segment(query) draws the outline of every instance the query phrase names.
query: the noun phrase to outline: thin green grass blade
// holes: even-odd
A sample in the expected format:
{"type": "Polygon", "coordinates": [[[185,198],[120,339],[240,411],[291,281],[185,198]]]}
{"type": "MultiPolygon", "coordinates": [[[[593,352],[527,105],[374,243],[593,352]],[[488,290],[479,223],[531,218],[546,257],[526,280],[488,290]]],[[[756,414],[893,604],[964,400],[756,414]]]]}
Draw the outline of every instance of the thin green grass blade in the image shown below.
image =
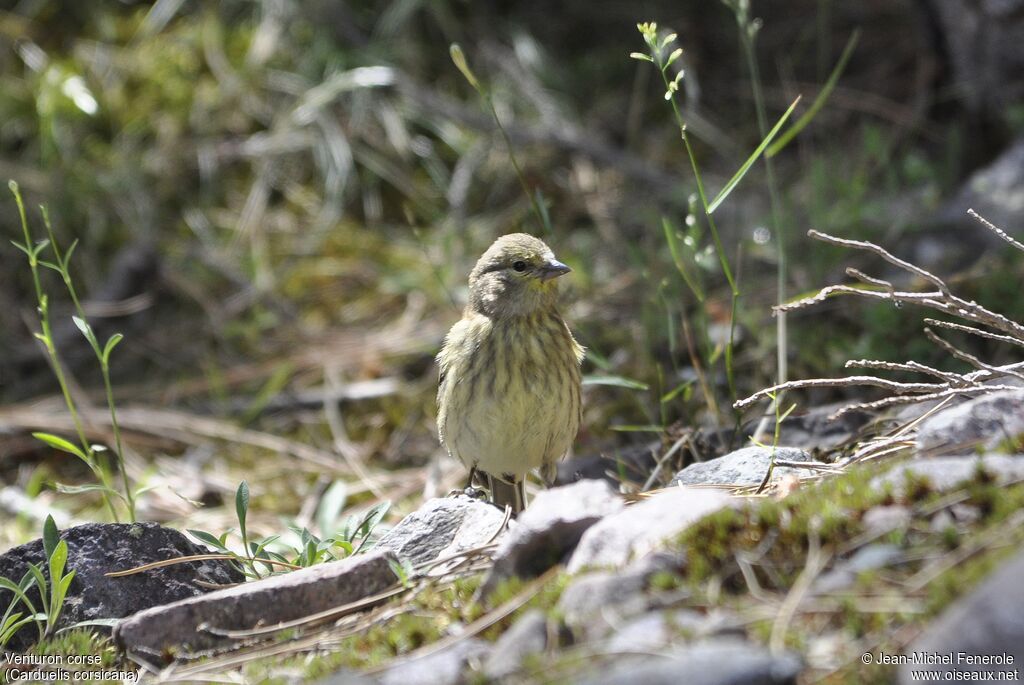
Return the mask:
{"type": "Polygon", "coordinates": [[[800,96],[798,96],[747,160],[708,206],[707,214],[711,215],[728,196],[758,159],[777,134],[791,114],[800,100],[800,96]]]}
{"type": "Polygon", "coordinates": [[[770,158],[777,154],[797,135],[806,127],[822,108],[832,92],[840,76],[844,70],[859,40],[860,33],[858,28],[853,33],[847,43],[841,56],[826,82],[808,110],[776,141],[770,146],[765,154],[770,158]]]}

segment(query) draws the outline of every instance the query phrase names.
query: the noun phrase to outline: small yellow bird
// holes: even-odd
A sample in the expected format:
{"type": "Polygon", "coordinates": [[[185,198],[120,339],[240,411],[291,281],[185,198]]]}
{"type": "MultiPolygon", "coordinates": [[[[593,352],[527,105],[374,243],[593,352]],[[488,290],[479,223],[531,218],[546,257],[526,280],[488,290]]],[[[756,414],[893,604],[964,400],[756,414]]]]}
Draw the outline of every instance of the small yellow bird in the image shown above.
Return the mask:
{"type": "Polygon", "coordinates": [[[469,302],[460,321],[449,330],[437,359],[440,369],[438,426],[441,439],[449,453],[469,468],[469,488],[478,472],[485,478],[493,502],[499,506],[511,505],[514,514],[525,508],[525,476],[538,467],[544,481],[550,486],[556,474],[557,461],[570,449],[581,421],[581,385],[580,366],[584,353],[557,310],[557,278],[570,271],[543,241],[522,233],[502,236],[482,255],[469,277],[469,302]]]}

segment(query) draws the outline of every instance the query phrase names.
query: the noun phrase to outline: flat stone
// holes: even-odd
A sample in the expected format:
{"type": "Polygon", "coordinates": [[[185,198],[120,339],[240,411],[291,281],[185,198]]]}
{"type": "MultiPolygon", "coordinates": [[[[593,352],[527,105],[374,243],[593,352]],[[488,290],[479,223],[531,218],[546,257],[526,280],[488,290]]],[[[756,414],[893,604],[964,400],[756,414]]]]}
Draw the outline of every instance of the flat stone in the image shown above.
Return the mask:
{"type": "Polygon", "coordinates": [[[736,624],[736,620],[720,612],[706,614],[690,609],[671,611],[654,611],[634,619],[615,629],[607,643],[607,651],[614,653],[642,653],[660,650],[681,638],[686,640],[705,639],[727,629],[732,625],[736,624]]]}
{"type": "Polygon", "coordinates": [[[933,623],[903,652],[907,655],[929,653],[952,656],[952,664],[908,664],[900,666],[898,682],[906,684],[923,681],[921,677],[914,678],[912,673],[924,671],[941,672],[955,671],[954,678],[958,680],[979,680],[981,672],[1017,670],[1016,676],[1009,680],[1019,680],[1024,658],[1024,594],[1021,590],[1021,579],[1024,575],[1024,553],[1019,553],[1005,562],[977,587],[945,609],[933,623]],[[961,653],[975,657],[1009,657],[1013,663],[968,664],[958,657],[961,653]],[[969,673],[977,674],[973,679],[969,673]]]}
{"type": "Polygon", "coordinates": [[[558,610],[564,618],[566,625],[578,639],[591,640],[602,637],[629,618],[642,614],[652,607],[652,598],[647,592],[647,583],[654,571],[645,565],[632,566],[621,571],[593,571],[574,578],[558,599],[558,610]]]}
{"type": "Polygon", "coordinates": [[[642,683],[646,685],[724,685],[782,685],[795,684],[802,669],[801,661],[792,654],[773,655],[760,646],[733,637],[694,642],[674,652],[663,652],[642,657],[624,656],[616,659],[614,666],[597,674],[593,674],[578,681],[587,685],[616,685],[620,683],[642,683]]]}
{"type": "Polygon", "coordinates": [[[548,622],[544,612],[538,609],[531,609],[526,612],[508,629],[504,632],[494,644],[483,665],[483,672],[488,679],[499,679],[509,676],[517,671],[526,657],[543,652],[547,646],[548,636],[548,622]]]}
{"type": "Polygon", "coordinates": [[[435,498],[427,501],[417,510],[404,518],[378,541],[375,549],[392,551],[399,557],[418,565],[480,546],[493,539],[499,539],[503,532],[496,536],[504,519],[503,511],[486,502],[463,495],[453,497],[435,498]]]}
{"type": "Polygon", "coordinates": [[[735,502],[727,493],[711,489],[680,487],[671,487],[603,519],[584,533],[568,564],[568,570],[573,573],[588,567],[608,567],[621,568],[634,559],[653,551],[703,517],[735,502]]]}
{"type": "MultiPolygon", "coordinates": [[[[725,486],[758,485],[763,481],[770,465],[773,449],[753,446],[743,448],[717,458],[688,465],[676,474],[670,485],[720,485],[725,486]]],[[[778,447],[774,451],[776,461],[803,462],[813,462],[811,455],[806,450],[789,447],[778,447]]],[[[773,480],[789,475],[805,476],[812,471],[792,467],[776,466],[773,472],[773,480]]]]}
{"type": "Polygon", "coordinates": [[[379,685],[380,681],[372,677],[349,670],[341,670],[330,675],[318,681],[316,685],[379,685]]]}
{"type": "Polygon", "coordinates": [[[812,593],[828,593],[837,592],[853,585],[856,581],[859,574],[891,565],[903,559],[905,555],[902,549],[896,545],[879,543],[866,546],[860,549],[849,558],[836,563],[832,569],[822,574],[817,578],[812,586],[812,593]]]}
{"type": "Polygon", "coordinates": [[[204,595],[145,610],[121,621],[114,630],[114,641],[120,649],[160,660],[211,649],[232,646],[233,640],[205,629],[209,628],[218,631],[240,631],[290,621],[365,598],[391,587],[397,579],[391,566],[398,560],[390,551],[373,551],[368,553],[250,582],[204,595]]]}
{"type": "MultiPolygon", "coordinates": [[[[847,403],[831,403],[824,405],[814,406],[805,410],[799,409],[786,417],[779,427],[779,443],[785,445],[798,445],[801,449],[815,454],[831,451],[838,447],[856,440],[862,429],[873,418],[870,413],[863,411],[849,411],[835,418],[830,417],[847,403]]],[[[759,418],[744,426],[744,432],[750,435],[760,422],[759,418]]],[[[774,431],[774,422],[769,429],[774,431]]]]}
{"type": "Polygon", "coordinates": [[[537,576],[559,563],[575,548],[586,530],[608,515],[622,511],[625,503],[607,482],[599,480],[584,480],[565,486],[542,491],[517,518],[517,526],[506,537],[496,553],[494,565],[484,582],[480,591],[485,596],[494,590],[501,581],[512,577],[529,578],[537,576]]]}
{"type": "Polygon", "coordinates": [[[908,526],[912,519],[912,512],[908,507],[900,505],[885,505],[873,507],[865,512],[862,518],[862,523],[868,532],[881,533],[899,529],[908,526]]]}
{"type": "Polygon", "coordinates": [[[482,659],[491,646],[486,641],[476,638],[469,638],[456,642],[448,648],[420,657],[405,660],[380,674],[379,680],[382,685],[448,685],[461,682],[460,676],[469,661],[482,659]]]}
{"type": "Polygon", "coordinates": [[[976,477],[979,467],[1001,483],[1024,478],[1024,456],[987,455],[976,457],[939,457],[914,459],[899,464],[888,471],[874,478],[870,484],[877,489],[891,485],[897,494],[901,493],[907,477],[925,479],[937,491],[948,491],[959,485],[976,477]]]}
{"type": "Polygon", "coordinates": [[[995,393],[977,398],[943,410],[925,420],[920,426],[916,440],[918,452],[933,456],[942,455],[972,455],[982,451],[992,451],[1015,441],[1024,434],[1024,390],[1014,390],[995,393]]]}
{"type": "MultiPolygon", "coordinates": [[[[69,554],[64,573],[74,570],[75,576],[70,585],[58,625],[64,627],[81,621],[122,618],[151,607],[210,593],[201,583],[227,585],[243,582],[244,576],[225,561],[213,560],[176,564],[122,577],[107,577],[105,573],[128,569],[148,563],[210,552],[207,548],[193,543],[178,531],[150,523],[124,524],[104,524],[90,523],[63,530],[59,535],[67,544],[69,554]]],[[[41,540],[37,539],[0,555],[0,576],[17,584],[28,570],[28,563],[35,563],[50,580],[41,540]]],[[[29,647],[39,635],[33,626],[25,626],[7,646],[11,649],[22,651],[29,647]]],[[[6,609],[12,598],[10,591],[0,590],[0,608],[6,609]]],[[[38,589],[29,592],[35,606],[40,608],[38,589]]]]}

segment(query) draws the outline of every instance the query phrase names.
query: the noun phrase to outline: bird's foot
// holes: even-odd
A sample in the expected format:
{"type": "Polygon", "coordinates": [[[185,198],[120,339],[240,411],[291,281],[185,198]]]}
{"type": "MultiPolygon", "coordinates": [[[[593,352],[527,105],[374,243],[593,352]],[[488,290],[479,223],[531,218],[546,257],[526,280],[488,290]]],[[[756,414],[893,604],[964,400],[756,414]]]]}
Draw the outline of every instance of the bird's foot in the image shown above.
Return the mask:
{"type": "Polygon", "coordinates": [[[448,493],[448,497],[466,496],[472,499],[478,499],[482,500],[487,498],[487,492],[484,490],[470,486],[463,489],[454,489],[448,493]]]}

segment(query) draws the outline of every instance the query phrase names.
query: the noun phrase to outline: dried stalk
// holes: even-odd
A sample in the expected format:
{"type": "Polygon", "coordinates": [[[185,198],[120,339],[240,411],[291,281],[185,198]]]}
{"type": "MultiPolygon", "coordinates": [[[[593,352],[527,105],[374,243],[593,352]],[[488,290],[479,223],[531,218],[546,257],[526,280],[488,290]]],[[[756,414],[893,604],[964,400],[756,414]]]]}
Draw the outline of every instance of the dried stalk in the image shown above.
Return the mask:
{"type": "MultiPolygon", "coordinates": [[[[939,382],[900,382],[873,376],[849,376],[840,378],[799,380],[775,385],[736,402],[733,407],[740,409],[783,392],[807,388],[861,386],[880,387],[892,393],[881,399],[851,404],[833,413],[832,419],[851,411],[873,411],[893,406],[939,400],[946,402],[956,396],[978,396],[1001,390],[1018,389],[1011,385],[985,383],[1008,376],[1024,380],[1024,362],[996,366],[986,362],[952,344],[928,328],[923,330],[928,339],[953,357],[973,367],[973,371],[962,373],[947,372],[914,361],[898,362],[865,359],[847,361],[846,367],[910,373],[928,376],[939,382]]],[[[890,281],[871,276],[853,268],[846,269],[846,274],[864,285],[833,285],[823,288],[816,294],[775,308],[775,312],[786,312],[811,306],[837,295],[851,295],[890,302],[896,306],[911,304],[939,311],[977,325],[974,326],[928,318],[924,321],[930,326],[956,331],[1024,348],[1024,326],[998,313],[955,295],[943,280],[925,269],[899,258],[872,242],[846,239],[811,230],[808,236],[830,244],[868,252],[933,286],[934,290],[920,292],[897,290],[890,281]]],[[[1015,248],[1024,251],[1024,245],[969,209],[969,214],[987,229],[1015,248]]],[[[887,452],[900,446],[895,444],[882,450],[887,452]]]]}

